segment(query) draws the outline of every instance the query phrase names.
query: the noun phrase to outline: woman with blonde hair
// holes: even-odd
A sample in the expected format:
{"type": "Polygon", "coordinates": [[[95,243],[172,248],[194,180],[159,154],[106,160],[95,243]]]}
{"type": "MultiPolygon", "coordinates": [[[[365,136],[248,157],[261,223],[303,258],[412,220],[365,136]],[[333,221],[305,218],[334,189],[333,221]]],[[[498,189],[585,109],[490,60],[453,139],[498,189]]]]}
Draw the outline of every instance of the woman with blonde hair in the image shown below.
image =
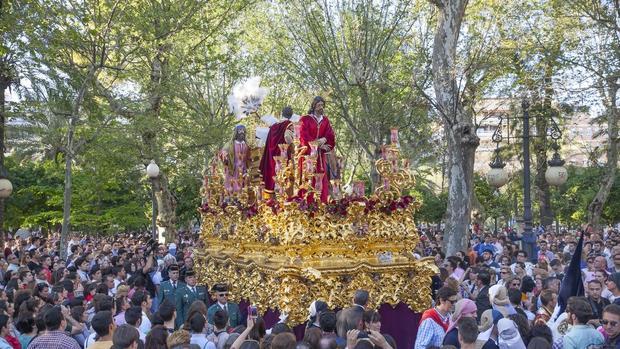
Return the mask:
{"type": "Polygon", "coordinates": [[[170,349],[174,348],[178,346],[189,345],[191,336],[189,332],[181,329],[174,332],[168,336],[167,341],[167,345],[169,349],[170,349]]]}

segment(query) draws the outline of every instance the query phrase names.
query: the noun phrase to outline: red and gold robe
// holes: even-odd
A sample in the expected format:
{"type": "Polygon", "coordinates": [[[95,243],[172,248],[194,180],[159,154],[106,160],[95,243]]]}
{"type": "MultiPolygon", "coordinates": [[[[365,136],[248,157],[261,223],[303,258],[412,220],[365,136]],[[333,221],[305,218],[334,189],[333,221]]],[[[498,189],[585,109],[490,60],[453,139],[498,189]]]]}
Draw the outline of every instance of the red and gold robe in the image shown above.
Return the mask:
{"type": "MultiPolygon", "coordinates": [[[[274,124],[269,128],[269,130],[259,168],[261,172],[266,192],[272,195],[275,185],[274,176],[276,175],[275,170],[275,162],[274,157],[281,155],[279,144],[285,144],[285,134],[287,129],[292,130],[292,123],[289,119],[284,121],[274,124]]],[[[289,150],[288,159],[291,159],[291,153],[289,150]]]]}
{"type": "MultiPolygon", "coordinates": [[[[303,115],[300,120],[301,127],[300,132],[300,145],[308,147],[304,153],[305,154],[310,154],[310,147],[309,142],[323,138],[327,139],[325,145],[329,145],[329,152],[334,150],[335,144],[335,134],[327,117],[324,115],[320,122],[312,115],[303,115]]],[[[328,199],[330,178],[327,169],[327,160],[325,155],[328,151],[319,148],[315,173],[324,173],[322,181],[322,188],[320,198],[323,203],[326,203],[328,199]]],[[[299,166],[300,172],[303,167],[304,157],[300,158],[299,166]]]]}

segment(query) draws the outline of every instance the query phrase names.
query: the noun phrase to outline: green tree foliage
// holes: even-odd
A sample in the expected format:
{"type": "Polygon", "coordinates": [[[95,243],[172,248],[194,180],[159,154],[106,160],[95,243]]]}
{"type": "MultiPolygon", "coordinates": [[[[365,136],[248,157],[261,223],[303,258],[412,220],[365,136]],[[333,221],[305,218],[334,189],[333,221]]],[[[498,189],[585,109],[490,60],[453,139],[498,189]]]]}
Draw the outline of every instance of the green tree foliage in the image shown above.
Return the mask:
{"type": "MultiPolygon", "coordinates": [[[[604,177],[605,171],[603,167],[582,168],[570,166],[569,169],[569,175],[567,183],[553,192],[553,206],[560,218],[560,222],[569,226],[578,227],[583,225],[588,220],[588,205],[594,198],[598,191],[599,184],[604,177]]],[[[617,177],[609,195],[608,203],[602,213],[601,217],[604,223],[611,224],[620,221],[620,208],[618,199],[620,198],[620,185],[617,177]]]]}
{"type": "MultiPolygon", "coordinates": [[[[521,183],[516,177],[497,197],[483,179],[472,175],[476,144],[475,130],[484,114],[476,108],[484,97],[514,98],[528,90],[534,97],[532,114],[553,115],[570,70],[589,72],[592,85],[605,87],[594,98],[603,99],[610,136],[617,109],[613,86],[617,86],[617,34],[617,22],[607,22],[613,3],[605,0],[600,8],[589,2],[544,0],[491,1],[403,0],[265,1],[245,0],[3,1],[0,11],[0,78],[18,101],[8,105],[8,174],[16,189],[8,202],[5,227],[38,226],[58,230],[64,209],[66,230],[71,217],[72,229],[91,232],[148,228],[151,201],[150,188],[155,185],[159,224],[172,232],[197,218],[202,171],[229,137],[236,121],[228,111],[226,98],[235,83],[257,74],[271,91],[260,112],[277,115],[284,105],[292,105],[297,114],[304,114],[314,94],[327,97],[327,112],[337,131],[338,151],[345,163],[345,183],[357,178],[374,183],[378,177],[373,165],[393,126],[400,129],[401,153],[410,159],[419,184],[412,192],[423,204],[415,219],[433,224],[445,219],[459,222],[445,225],[460,239],[470,223],[470,191],[475,194],[485,217],[514,217],[520,210],[521,183]],[[447,206],[448,193],[437,194],[429,179],[435,177],[442,154],[452,196],[461,198],[447,206]],[[463,17],[446,21],[446,35],[432,36],[440,19],[451,15],[446,7],[459,3],[461,11],[451,12],[463,17]],[[145,177],[145,166],[154,158],[161,168],[161,176],[152,182],[145,177]],[[438,45],[445,39],[450,41],[441,49],[438,45]],[[445,69],[433,69],[433,61],[445,69]],[[462,29],[454,32],[456,21],[462,29]]],[[[551,191],[561,221],[574,224],[586,218],[586,206],[601,181],[601,169],[571,169],[568,185],[551,191]]],[[[603,221],[617,221],[618,188],[614,183],[602,212],[603,221]]],[[[544,141],[536,145],[539,166],[546,161],[544,141]]],[[[535,212],[547,204],[546,194],[534,203],[535,212]]],[[[544,165],[533,170],[542,178],[544,165]]],[[[535,125],[539,134],[546,126],[535,125]]]]}
{"type": "MultiPolygon", "coordinates": [[[[419,17],[411,15],[417,13],[421,16],[423,8],[418,2],[402,1],[340,0],[331,2],[314,1],[286,2],[276,6],[280,18],[287,18],[282,29],[273,32],[273,40],[279,44],[281,55],[277,66],[287,70],[297,89],[314,91],[328,99],[327,110],[332,122],[339,131],[339,149],[345,156],[359,148],[363,153],[355,154],[364,158],[363,165],[374,186],[378,178],[373,162],[380,156],[382,145],[389,142],[390,127],[398,127],[401,131],[401,143],[410,147],[410,156],[418,163],[424,163],[424,159],[433,158],[437,149],[427,135],[431,133],[431,122],[428,105],[420,92],[410,84],[410,73],[414,66],[422,64],[424,58],[414,53],[409,44],[419,17]],[[282,40],[275,35],[285,35],[282,40]]],[[[357,161],[350,159],[349,171],[357,161]]],[[[278,28],[278,20],[274,19],[274,25],[278,28]]],[[[301,112],[307,108],[308,101],[301,112]]]]}
{"type": "MultiPolygon", "coordinates": [[[[98,233],[139,230],[149,225],[149,220],[145,215],[144,203],[148,200],[148,191],[140,181],[141,172],[137,171],[129,171],[103,166],[103,161],[99,167],[78,167],[74,173],[74,203],[72,211],[73,230],[88,233],[98,233]]],[[[48,231],[58,231],[62,223],[62,214],[64,171],[62,164],[50,160],[17,162],[16,157],[8,157],[6,165],[12,182],[16,189],[7,205],[5,228],[14,231],[19,228],[42,228],[48,231]]]]}
{"type": "Polygon", "coordinates": [[[413,191],[412,194],[422,205],[415,214],[416,223],[440,224],[444,217],[447,205],[447,193],[442,193],[438,194],[426,188],[420,188],[413,191]]]}

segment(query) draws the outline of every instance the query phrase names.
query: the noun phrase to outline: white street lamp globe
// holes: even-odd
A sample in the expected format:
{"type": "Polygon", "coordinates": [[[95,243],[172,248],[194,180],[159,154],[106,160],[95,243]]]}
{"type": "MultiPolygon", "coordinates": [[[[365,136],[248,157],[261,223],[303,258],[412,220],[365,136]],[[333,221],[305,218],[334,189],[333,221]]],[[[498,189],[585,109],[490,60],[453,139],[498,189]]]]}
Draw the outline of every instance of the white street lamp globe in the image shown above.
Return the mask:
{"type": "Polygon", "coordinates": [[[150,164],[147,166],[146,171],[148,177],[152,179],[154,179],[158,177],[159,175],[159,171],[160,171],[158,166],[155,162],[154,160],[151,160],[150,164]]]}
{"type": "Polygon", "coordinates": [[[563,166],[551,166],[546,169],[545,175],[545,179],[549,185],[557,186],[561,186],[566,182],[568,178],[568,174],[567,169],[563,166]]]}
{"type": "Polygon", "coordinates": [[[13,188],[12,184],[9,180],[5,178],[1,178],[0,181],[0,199],[4,199],[9,197],[11,194],[13,190],[13,188]]]}
{"type": "Polygon", "coordinates": [[[503,168],[491,168],[487,174],[487,180],[489,184],[493,187],[497,188],[501,187],[507,183],[509,178],[508,175],[507,171],[503,168]]]}

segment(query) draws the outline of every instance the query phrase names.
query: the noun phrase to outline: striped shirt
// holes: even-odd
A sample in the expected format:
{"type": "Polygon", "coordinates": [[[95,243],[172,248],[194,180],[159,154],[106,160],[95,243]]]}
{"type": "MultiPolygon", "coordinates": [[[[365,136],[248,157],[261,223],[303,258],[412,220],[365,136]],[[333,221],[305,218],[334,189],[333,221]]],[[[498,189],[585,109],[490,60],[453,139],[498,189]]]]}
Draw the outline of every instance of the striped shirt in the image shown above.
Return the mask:
{"type": "MultiPolygon", "coordinates": [[[[427,318],[419,326],[415,343],[414,349],[425,349],[431,347],[441,347],[443,342],[444,337],[446,333],[443,327],[436,322],[432,318],[427,318]]],[[[446,322],[449,321],[449,314],[445,317],[438,313],[441,319],[446,322]]]]}

